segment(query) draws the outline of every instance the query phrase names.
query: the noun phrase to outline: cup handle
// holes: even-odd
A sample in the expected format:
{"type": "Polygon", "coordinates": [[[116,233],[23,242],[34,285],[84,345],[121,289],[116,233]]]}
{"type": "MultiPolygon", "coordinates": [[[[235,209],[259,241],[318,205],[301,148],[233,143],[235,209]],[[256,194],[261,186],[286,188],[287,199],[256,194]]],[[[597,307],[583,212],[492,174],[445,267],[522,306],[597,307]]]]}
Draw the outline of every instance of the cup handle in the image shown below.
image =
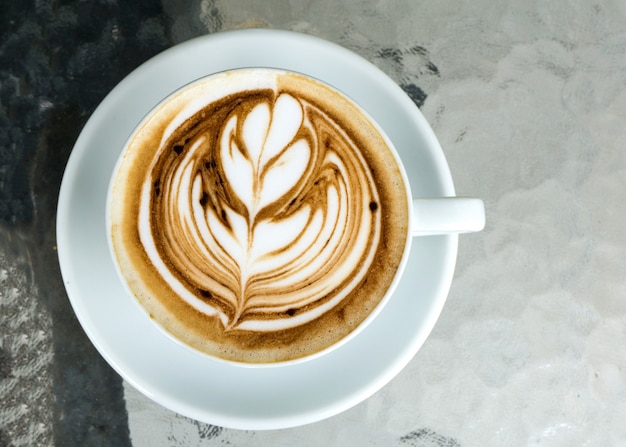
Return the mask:
{"type": "Polygon", "coordinates": [[[421,198],[413,200],[413,222],[412,235],[416,236],[467,233],[481,231],[485,225],[485,208],[482,199],[459,197],[443,197],[439,198],[421,198]]]}

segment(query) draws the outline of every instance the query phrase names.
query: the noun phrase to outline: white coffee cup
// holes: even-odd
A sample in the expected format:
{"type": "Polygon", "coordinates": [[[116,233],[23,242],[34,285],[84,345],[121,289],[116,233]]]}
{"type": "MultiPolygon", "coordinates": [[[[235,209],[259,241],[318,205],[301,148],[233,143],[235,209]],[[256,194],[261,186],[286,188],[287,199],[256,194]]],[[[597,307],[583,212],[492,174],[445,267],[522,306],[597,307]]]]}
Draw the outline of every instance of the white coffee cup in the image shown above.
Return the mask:
{"type": "MultiPolygon", "coordinates": [[[[147,279],[141,286],[142,279],[135,274],[146,269],[140,268],[133,270],[132,260],[125,254],[131,251],[121,241],[129,238],[115,235],[120,228],[125,228],[127,219],[116,204],[125,202],[130,193],[126,193],[126,187],[117,186],[126,182],[137,174],[128,164],[135,146],[135,140],[145,133],[151,133],[152,122],[161,123],[158,116],[166,114],[170,118],[170,109],[181,110],[174,120],[179,123],[203,109],[208,102],[222,95],[216,88],[222,88],[226,78],[229,90],[233,88],[231,79],[243,79],[244,85],[247,77],[255,78],[271,76],[300,76],[324,85],[347,103],[378,132],[395,161],[403,181],[408,217],[405,241],[395,273],[383,295],[354,329],[328,345],[304,355],[268,361],[249,361],[224,357],[210,353],[215,358],[248,366],[268,366],[284,365],[312,359],[327,353],[348,342],[367,326],[376,316],[391,297],[405,270],[413,237],[443,234],[472,232],[482,230],[485,224],[484,202],[477,198],[443,197],[413,198],[409,181],[402,161],[392,143],[383,130],[364,109],[335,88],[305,75],[263,67],[254,67],[215,74],[198,80],[174,92],[166,98],[149,113],[130,138],[121,154],[112,178],[107,203],[107,228],[112,255],[119,274],[131,295],[142,298],[138,300],[148,315],[158,321],[159,326],[177,341],[206,353],[201,336],[188,337],[185,327],[171,325],[171,316],[160,318],[162,306],[149,294],[159,294],[147,279]]],[[[201,312],[210,316],[218,312],[190,296],[186,298],[186,286],[178,281],[175,276],[168,273],[165,283],[180,297],[201,312]]],[[[166,268],[166,261],[158,259],[155,266],[163,272],[166,268]]],[[[158,134],[162,144],[167,138],[158,134]]],[[[152,245],[148,252],[157,250],[152,245]]],[[[142,197],[147,189],[143,188],[142,197]]]]}

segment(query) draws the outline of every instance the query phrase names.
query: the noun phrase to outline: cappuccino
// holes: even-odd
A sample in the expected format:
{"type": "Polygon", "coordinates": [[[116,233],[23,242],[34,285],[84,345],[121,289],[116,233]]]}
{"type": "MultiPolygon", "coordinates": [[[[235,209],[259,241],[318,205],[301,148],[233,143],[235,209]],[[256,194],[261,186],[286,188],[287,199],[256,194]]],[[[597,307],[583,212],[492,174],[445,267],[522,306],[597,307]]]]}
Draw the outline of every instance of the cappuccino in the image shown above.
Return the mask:
{"type": "Polygon", "coordinates": [[[400,166],[385,138],[358,106],[328,85],[300,74],[270,69],[242,69],[213,75],[190,84],[163,101],[145,118],[128,141],[113,175],[109,199],[108,228],[114,260],[130,291],[154,321],[176,338],[195,349],[223,359],[243,363],[275,363],[309,356],[340,342],[366,320],[385,297],[405,253],[409,231],[409,197],[400,166]]]}

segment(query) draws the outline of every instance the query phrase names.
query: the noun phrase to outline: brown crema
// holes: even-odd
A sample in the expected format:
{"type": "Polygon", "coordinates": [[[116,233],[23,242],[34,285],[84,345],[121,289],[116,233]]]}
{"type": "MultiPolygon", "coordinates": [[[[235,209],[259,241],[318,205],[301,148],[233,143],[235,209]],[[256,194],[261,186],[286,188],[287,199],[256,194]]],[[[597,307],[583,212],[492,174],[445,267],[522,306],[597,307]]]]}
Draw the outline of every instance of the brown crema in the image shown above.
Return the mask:
{"type": "Polygon", "coordinates": [[[312,355],[342,340],[367,319],[386,295],[404,254],[408,233],[408,197],[399,166],[385,139],[359,108],[332,88],[300,74],[263,69],[249,69],[212,76],[184,88],[154,109],[129,140],[113,177],[109,206],[109,228],[115,260],[130,290],[150,316],[171,335],[195,349],[226,360],[245,363],[276,363],[312,355]]]}

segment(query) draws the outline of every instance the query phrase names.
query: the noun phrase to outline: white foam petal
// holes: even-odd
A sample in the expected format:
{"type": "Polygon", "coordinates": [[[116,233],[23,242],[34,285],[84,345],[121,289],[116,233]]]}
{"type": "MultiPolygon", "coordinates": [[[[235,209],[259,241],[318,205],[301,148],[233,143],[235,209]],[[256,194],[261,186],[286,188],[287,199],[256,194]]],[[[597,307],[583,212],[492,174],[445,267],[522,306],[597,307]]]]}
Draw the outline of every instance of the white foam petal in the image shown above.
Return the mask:
{"type": "Polygon", "coordinates": [[[254,107],[252,111],[246,116],[243,126],[243,139],[249,157],[254,167],[258,170],[259,162],[262,155],[263,145],[266,140],[271,119],[269,106],[265,103],[261,103],[254,107]]]}
{"type": "Polygon", "coordinates": [[[253,268],[252,274],[260,273],[268,271],[277,267],[276,256],[265,258],[266,255],[284,250],[287,246],[294,243],[303,233],[310,217],[310,207],[304,207],[293,215],[286,219],[280,220],[271,220],[261,221],[256,227],[254,231],[254,245],[252,246],[251,257],[253,268]]]}
{"type": "Polygon", "coordinates": [[[280,94],[275,102],[273,110],[271,124],[263,148],[263,152],[260,159],[259,168],[261,170],[288,145],[295,137],[302,124],[303,118],[303,112],[301,104],[289,94],[280,94]]]}
{"type": "Polygon", "coordinates": [[[267,169],[263,178],[259,204],[259,210],[279,199],[295,186],[302,177],[308,165],[311,155],[309,146],[307,140],[299,140],[292,145],[267,169]]]}
{"type": "Polygon", "coordinates": [[[220,142],[220,146],[222,165],[226,178],[233,190],[248,210],[251,210],[254,199],[253,185],[254,173],[253,167],[249,159],[248,160],[237,146],[232,136],[236,126],[236,119],[232,118],[226,125],[220,142]]]}

